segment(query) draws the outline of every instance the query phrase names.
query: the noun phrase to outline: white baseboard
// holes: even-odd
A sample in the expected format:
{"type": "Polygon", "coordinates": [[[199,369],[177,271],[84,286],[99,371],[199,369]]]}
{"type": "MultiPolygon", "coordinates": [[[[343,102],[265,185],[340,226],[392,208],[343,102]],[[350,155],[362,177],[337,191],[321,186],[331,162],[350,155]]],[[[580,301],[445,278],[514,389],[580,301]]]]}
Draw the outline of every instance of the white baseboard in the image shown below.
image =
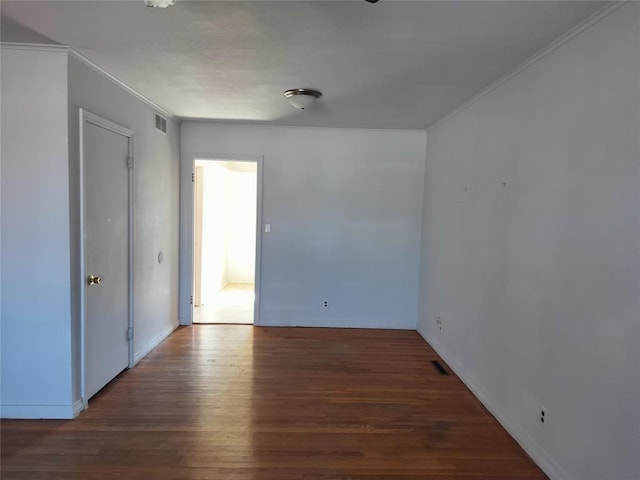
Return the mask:
{"type": "Polygon", "coordinates": [[[532,439],[524,429],[510,417],[502,411],[497,402],[475,381],[469,376],[462,366],[455,362],[449,351],[434,338],[428,335],[422,326],[418,325],[416,330],[447,364],[477,398],[490,412],[504,428],[519,444],[532,459],[544,472],[552,480],[567,480],[571,478],[547,453],[536,441],[532,439]]]}
{"type": "Polygon", "coordinates": [[[85,403],[80,399],[79,399],[74,402],[73,407],[73,414],[74,418],[78,416],[86,407],[85,403]]]}
{"type": "Polygon", "coordinates": [[[74,419],[75,405],[45,405],[23,404],[4,404],[0,406],[0,417],[8,419],[74,419]]]}
{"type": "Polygon", "coordinates": [[[350,318],[330,318],[319,320],[300,317],[294,321],[284,321],[281,319],[271,319],[263,316],[259,321],[254,323],[255,326],[272,327],[293,327],[316,328],[339,328],[362,329],[378,329],[401,330],[415,330],[415,322],[398,322],[394,323],[380,322],[373,322],[365,320],[357,322],[350,318]]]}
{"type": "Polygon", "coordinates": [[[154,337],[143,347],[139,351],[134,354],[134,365],[138,363],[141,360],[161,343],[176,329],[178,325],[171,325],[159,333],[154,337]]]}

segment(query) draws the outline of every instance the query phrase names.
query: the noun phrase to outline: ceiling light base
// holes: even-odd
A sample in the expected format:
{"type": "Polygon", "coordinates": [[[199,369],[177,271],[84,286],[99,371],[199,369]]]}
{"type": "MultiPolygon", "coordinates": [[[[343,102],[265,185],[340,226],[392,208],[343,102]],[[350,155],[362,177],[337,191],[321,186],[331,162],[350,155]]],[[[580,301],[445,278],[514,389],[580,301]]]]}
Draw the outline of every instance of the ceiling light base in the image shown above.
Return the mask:
{"type": "Polygon", "coordinates": [[[144,0],[144,2],[145,6],[149,7],[158,8],[166,8],[175,4],[176,0],[144,0]]]}
{"type": "Polygon", "coordinates": [[[294,107],[299,109],[304,110],[310,107],[316,100],[322,96],[322,93],[316,90],[301,88],[296,89],[291,89],[284,92],[284,95],[294,107]]]}

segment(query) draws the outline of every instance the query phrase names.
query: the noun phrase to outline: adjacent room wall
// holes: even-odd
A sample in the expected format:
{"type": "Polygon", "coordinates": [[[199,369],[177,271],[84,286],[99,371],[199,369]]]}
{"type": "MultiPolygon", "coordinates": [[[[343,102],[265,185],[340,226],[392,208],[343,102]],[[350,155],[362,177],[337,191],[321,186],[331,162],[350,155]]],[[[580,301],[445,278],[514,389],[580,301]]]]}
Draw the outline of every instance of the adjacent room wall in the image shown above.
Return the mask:
{"type": "MultiPolygon", "coordinates": [[[[134,132],[134,311],[134,353],[136,361],[144,356],[178,325],[177,297],[178,293],[178,223],[179,123],[173,119],[168,119],[166,135],[154,130],[154,109],[78,59],[69,57],[69,119],[72,214],[72,251],[77,252],[79,238],[78,143],[78,111],[80,107],[130,129],[134,132]],[[158,255],[163,252],[163,263],[159,262],[158,255]]],[[[78,283],[82,277],[77,256],[73,256],[72,273],[73,293],[80,292],[78,283]]],[[[76,310],[74,317],[74,358],[78,358],[80,345],[79,332],[79,316],[76,310]]],[[[78,395],[79,372],[75,372],[74,395],[78,395]]],[[[74,294],[74,308],[79,307],[79,296],[74,294]]]]}
{"type": "Polygon", "coordinates": [[[202,252],[201,267],[202,303],[206,306],[212,304],[217,293],[228,284],[228,236],[227,193],[229,176],[231,172],[222,165],[216,162],[202,162],[202,185],[203,189],[202,216],[202,252]]]}
{"type": "Polygon", "coordinates": [[[228,283],[236,283],[253,284],[255,277],[255,249],[256,227],[256,199],[257,191],[256,172],[250,172],[230,170],[229,181],[229,187],[227,191],[227,199],[232,208],[228,210],[230,214],[229,223],[228,256],[228,283]]]}
{"type": "Polygon", "coordinates": [[[3,45],[1,51],[1,115],[2,119],[1,178],[2,213],[1,218],[2,295],[1,312],[1,417],[26,417],[72,418],[73,414],[72,395],[71,320],[69,265],[70,258],[68,149],[67,138],[67,52],[63,49],[23,49],[3,45]]]}
{"type": "Polygon", "coordinates": [[[285,325],[388,328],[414,329],[417,315],[417,294],[425,145],[425,132],[273,127],[229,125],[201,122],[184,122],[182,126],[181,185],[181,320],[187,324],[190,317],[192,234],[192,187],[191,176],[194,158],[218,158],[263,155],[263,224],[271,224],[271,233],[262,233],[262,261],[259,321],[261,325],[285,325]],[[323,299],[329,299],[329,308],[323,309],[323,299]]]}
{"type": "Polygon", "coordinates": [[[424,205],[419,330],[442,355],[552,478],[587,480],[640,478],[640,363],[639,352],[640,188],[639,184],[640,70],[639,3],[623,6],[446,121],[429,130],[424,205]],[[541,405],[547,410],[545,425],[539,422],[541,405]],[[442,331],[436,325],[436,316],[442,319],[442,331]]]}

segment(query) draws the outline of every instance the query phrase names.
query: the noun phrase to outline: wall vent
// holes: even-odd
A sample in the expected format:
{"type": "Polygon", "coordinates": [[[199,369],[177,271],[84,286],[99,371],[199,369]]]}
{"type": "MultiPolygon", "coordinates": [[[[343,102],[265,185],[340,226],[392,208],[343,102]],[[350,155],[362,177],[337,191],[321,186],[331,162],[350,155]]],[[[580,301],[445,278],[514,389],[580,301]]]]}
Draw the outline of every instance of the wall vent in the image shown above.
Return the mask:
{"type": "Polygon", "coordinates": [[[168,133],[167,132],[167,120],[163,117],[156,113],[155,116],[155,129],[164,134],[168,133]]]}
{"type": "Polygon", "coordinates": [[[438,361],[436,360],[432,360],[431,363],[436,371],[437,371],[439,375],[446,376],[450,375],[449,374],[442,364],[438,361]]]}

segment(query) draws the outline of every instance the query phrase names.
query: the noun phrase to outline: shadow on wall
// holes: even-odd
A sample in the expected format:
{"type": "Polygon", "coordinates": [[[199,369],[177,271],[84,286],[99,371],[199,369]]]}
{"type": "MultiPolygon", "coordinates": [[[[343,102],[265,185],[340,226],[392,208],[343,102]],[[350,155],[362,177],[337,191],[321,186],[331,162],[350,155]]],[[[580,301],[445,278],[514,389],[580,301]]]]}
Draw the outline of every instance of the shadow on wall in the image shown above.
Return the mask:
{"type": "Polygon", "coordinates": [[[3,15],[0,18],[0,41],[5,42],[40,44],[62,45],[53,40],[18,23],[10,17],[3,15]]]}

